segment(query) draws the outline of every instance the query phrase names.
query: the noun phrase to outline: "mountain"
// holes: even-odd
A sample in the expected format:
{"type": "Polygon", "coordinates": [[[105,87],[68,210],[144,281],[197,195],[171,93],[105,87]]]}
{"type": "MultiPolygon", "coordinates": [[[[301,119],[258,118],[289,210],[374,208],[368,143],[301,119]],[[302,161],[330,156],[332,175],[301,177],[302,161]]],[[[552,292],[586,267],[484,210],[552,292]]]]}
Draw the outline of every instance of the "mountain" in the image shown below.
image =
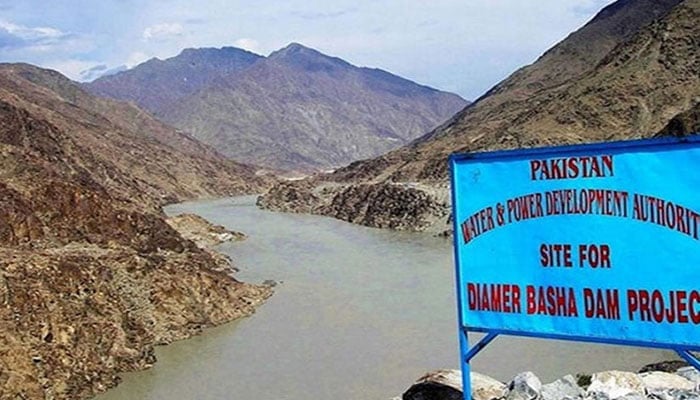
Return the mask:
{"type": "Polygon", "coordinates": [[[232,278],[229,263],[184,237],[167,223],[160,205],[182,199],[257,192],[270,183],[256,176],[254,167],[236,164],[155,120],[131,105],[95,98],[59,73],[23,64],[0,64],[0,398],[84,399],[117,384],[119,372],[146,368],[154,363],[154,346],[190,336],[201,329],[247,315],[271,293],[269,288],[241,283],[232,278]]]}
{"type": "MultiPolygon", "coordinates": [[[[165,101],[155,104],[151,101],[139,100],[135,93],[152,90],[152,84],[145,80],[140,88],[118,86],[127,74],[146,76],[145,68],[158,83],[164,96],[170,97],[165,86],[174,78],[157,70],[168,71],[185,54],[198,54],[206,50],[185,50],[180,56],[163,61],[151,61],[126,72],[97,80],[86,87],[94,93],[115,98],[134,100],[166,122],[192,134],[196,138],[211,145],[232,159],[280,169],[310,171],[337,167],[359,159],[372,157],[405,144],[440,124],[467,104],[461,97],[416,84],[382,70],[356,67],[340,59],[294,43],[238,71],[223,71],[207,85],[174,101],[165,101]]],[[[219,57],[226,58],[229,52],[222,49],[219,57]]]]}
{"type": "Polygon", "coordinates": [[[76,160],[77,164],[83,165],[92,178],[112,191],[115,196],[133,196],[147,202],[157,198],[163,199],[160,203],[198,197],[206,197],[224,194],[253,193],[265,186],[266,182],[261,178],[255,177],[256,168],[227,160],[209,147],[155,119],[134,105],[96,97],[84,91],[80,86],[54,71],[46,70],[26,64],[4,64],[0,69],[0,76],[3,80],[2,88],[9,98],[10,94],[21,102],[22,108],[35,110],[44,119],[67,132],[80,148],[70,156],[91,158],[76,160]]]}
{"type": "Polygon", "coordinates": [[[262,57],[253,53],[235,47],[187,49],[176,56],[165,60],[154,58],[133,68],[101,77],[83,86],[95,95],[133,102],[154,115],[159,116],[175,102],[212,84],[223,75],[240,71],[252,65],[262,57]]]}
{"type": "Polygon", "coordinates": [[[583,75],[594,67],[614,48],[632,36],[642,27],[665,14],[670,9],[681,2],[681,0],[620,0],[604,8],[587,24],[547,51],[533,64],[522,68],[487,92],[480,100],[492,106],[507,101],[522,100],[539,91],[552,88],[583,75]]]}
{"type": "Polygon", "coordinates": [[[455,116],[451,121],[404,147],[371,160],[354,163],[332,174],[293,184],[280,184],[260,201],[261,205],[272,209],[320,213],[371,226],[440,231],[450,228],[445,223],[449,210],[447,171],[447,156],[453,152],[479,151],[650,137],[661,131],[675,116],[695,108],[700,94],[699,29],[696,23],[700,14],[700,0],[670,1],[620,0],[605,8],[583,27],[547,52],[533,64],[517,71],[455,116]],[[423,199],[424,206],[409,210],[401,199],[409,195],[423,199]],[[409,218],[414,222],[400,222],[409,218]]]}

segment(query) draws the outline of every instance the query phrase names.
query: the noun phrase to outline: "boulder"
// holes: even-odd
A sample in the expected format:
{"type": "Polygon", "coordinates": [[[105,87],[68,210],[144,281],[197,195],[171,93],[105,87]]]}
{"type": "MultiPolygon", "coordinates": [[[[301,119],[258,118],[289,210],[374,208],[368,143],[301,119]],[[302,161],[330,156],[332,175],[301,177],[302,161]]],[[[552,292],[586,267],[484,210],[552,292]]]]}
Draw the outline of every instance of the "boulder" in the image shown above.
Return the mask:
{"type": "Polygon", "coordinates": [[[648,393],[652,393],[669,389],[692,390],[695,388],[695,384],[686,378],[679,375],[666,372],[655,371],[653,372],[648,372],[640,374],[639,375],[643,382],[648,393]]]}
{"type": "Polygon", "coordinates": [[[635,393],[631,393],[629,394],[628,394],[619,398],[618,400],[645,400],[649,398],[641,394],[635,393]]]}
{"type": "Polygon", "coordinates": [[[619,399],[627,395],[633,395],[637,394],[643,396],[645,386],[641,378],[636,374],[631,372],[617,371],[606,371],[593,374],[591,378],[591,383],[587,391],[587,397],[594,398],[602,398],[598,395],[602,395],[611,400],[619,399]]]}
{"type": "MultiPolygon", "coordinates": [[[[576,377],[567,375],[554,382],[543,385],[537,376],[531,372],[524,372],[516,375],[508,385],[483,374],[472,372],[471,377],[472,400],[644,400],[648,399],[659,400],[700,400],[700,372],[691,367],[679,368],[675,374],[658,371],[647,372],[638,374],[624,371],[608,371],[596,373],[590,376],[590,383],[587,390],[580,386],[576,377]]],[[[402,395],[401,400],[462,400],[462,375],[460,370],[437,370],[421,377],[402,395]]]]}
{"type": "Polygon", "coordinates": [[[700,394],[694,391],[685,390],[677,389],[669,389],[665,390],[660,390],[649,394],[647,398],[659,400],[700,400],[700,394]]]}
{"type": "Polygon", "coordinates": [[[585,391],[578,385],[576,379],[571,375],[567,375],[556,381],[542,386],[541,393],[542,400],[554,400],[577,399],[581,398],[585,391]]]}
{"type": "Polygon", "coordinates": [[[462,400],[462,375],[460,370],[437,370],[426,374],[417,380],[402,396],[402,400],[462,400]]]}
{"type": "Polygon", "coordinates": [[[506,397],[507,400],[528,400],[539,399],[541,395],[542,384],[540,380],[534,373],[527,371],[528,372],[523,372],[515,376],[513,380],[509,385],[509,391],[506,397]]]}
{"type": "Polygon", "coordinates": [[[691,366],[680,368],[676,371],[676,374],[689,380],[695,384],[695,390],[700,391],[700,371],[691,366]]]}
{"type": "MultiPolygon", "coordinates": [[[[416,383],[403,395],[403,400],[449,400],[456,399],[461,400],[463,391],[462,382],[462,373],[458,370],[440,370],[431,372],[418,379],[416,383]]],[[[503,399],[507,392],[507,388],[505,384],[488,376],[474,372],[470,373],[472,396],[472,400],[486,400],[503,399]]]]}
{"type": "Polygon", "coordinates": [[[471,384],[472,400],[486,400],[503,399],[508,391],[505,384],[488,376],[474,372],[470,373],[471,384]]]}

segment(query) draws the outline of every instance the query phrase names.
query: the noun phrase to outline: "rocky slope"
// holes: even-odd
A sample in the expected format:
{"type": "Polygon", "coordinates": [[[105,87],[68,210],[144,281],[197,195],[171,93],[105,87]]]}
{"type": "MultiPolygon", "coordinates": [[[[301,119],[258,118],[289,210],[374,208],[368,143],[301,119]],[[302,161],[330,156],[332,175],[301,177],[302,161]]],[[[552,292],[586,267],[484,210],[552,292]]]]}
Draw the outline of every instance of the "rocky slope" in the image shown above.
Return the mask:
{"type": "MultiPolygon", "coordinates": [[[[435,220],[434,208],[447,204],[447,158],[450,153],[649,137],[662,130],[673,117],[694,108],[700,98],[699,29],[696,22],[700,16],[700,0],[670,1],[621,0],[604,9],[589,23],[547,52],[535,63],[516,72],[458,114],[449,122],[407,146],[374,159],[354,163],[329,175],[315,177],[294,187],[297,197],[317,198],[303,210],[346,219],[347,211],[327,208],[335,198],[355,185],[372,185],[382,187],[393,185],[426,188],[433,207],[423,207],[413,219],[435,220]],[[333,187],[319,195],[325,187],[333,187]]],[[[296,211],[295,207],[277,199],[285,196],[286,183],[275,188],[259,202],[275,210],[296,211]]],[[[436,225],[420,224],[407,228],[439,232],[450,228],[443,222],[436,225]]],[[[393,208],[366,208],[367,212],[381,216],[394,213],[393,208]]],[[[401,193],[384,201],[405,208],[401,193]]],[[[374,221],[379,218],[357,215],[352,221],[374,221]]]]}
{"type": "Polygon", "coordinates": [[[270,289],[236,282],[227,261],[214,256],[183,237],[166,223],[159,206],[176,199],[250,192],[264,187],[265,182],[255,177],[250,167],[233,164],[204,149],[210,156],[197,156],[162,144],[154,138],[158,133],[130,129],[132,121],[121,121],[122,113],[100,114],[88,105],[90,98],[68,80],[52,72],[25,65],[1,65],[0,78],[0,399],[81,399],[117,384],[119,372],[144,368],[154,363],[153,346],[190,336],[201,329],[253,313],[254,307],[270,294],[270,289]]]}
{"type": "Polygon", "coordinates": [[[133,102],[157,116],[162,114],[166,110],[175,102],[210,85],[224,75],[240,71],[250,66],[262,57],[256,54],[240,49],[232,47],[224,47],[220,49],[212,48],[186,49],[177,56],[164,60],[154,58],[139,65],[134,68],[99,78],[84,86],[95,95],[133,102]]]}
{"type": "Polygon", "coordinates": [[[88,175],[116,197],[138,199],[155,205],[187,198],[211,196],[225,194],[255,193],[270,183],[269,179],[255,176],[256,168],[227,160],[210,148],[158,121],[132,105],[99,98],[85,92],[76,84],[54,71],[45,70],[25,64],[1,64],[0,69],[0,100],[19,110],[15,113],[8,110],[7,116],[21,119],[24,111],[55,128],[52,132],[53,137],[47,145],[57,152],[56,164],[66,169],[80,168],[80,172],[88,175]]]}
{"type": "Polygon", "coordinates": [[[662,130],[657,133],[657,136],[681,136],[700,132],[700,101],[691,108],[675,116],[668,123],[662,130]]]}
{"type": "Polygon", "coordinates": [[[298,44],[292,44],[240,70],[222,71],[210,84],[176,100],[159,102],[151,99],[139,99],[137,93],[153,90],[147,80],[132,90],[128,85],[118,90],[113,89],[127,74],[147,76],[142,70],[152,68],[158,82],[166,82],[172,77],[166,72],[187,53],[198,53],[204,50],[187,50],[177,57],[158,62],[153,61],[123,73],[99,79],[85,87],[95,93],[121,99],[133,99],[167,122],[191,134],[198,139],[215,147],[230,158],[278,169],[310,171],[337,167],[359,159],[372,157],[405,144],[440,124],[467,104],[461,97],[425,87],[378,69],[358,68],[338,58],[330,57],[298,44]],[[159,75],[157,66],[162,66],[163,76],[159,75]]]}

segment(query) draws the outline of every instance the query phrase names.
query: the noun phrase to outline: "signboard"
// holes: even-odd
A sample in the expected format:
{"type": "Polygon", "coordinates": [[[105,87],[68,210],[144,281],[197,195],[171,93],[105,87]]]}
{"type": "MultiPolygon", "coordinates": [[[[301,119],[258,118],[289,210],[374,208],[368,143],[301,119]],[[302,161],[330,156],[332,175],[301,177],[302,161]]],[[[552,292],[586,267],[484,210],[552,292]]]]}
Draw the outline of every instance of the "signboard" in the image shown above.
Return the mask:
{"type": "Polygon", "coordinates": [[[460,328],[465,362],[498,333],[670,348],[696,363],[689,350],[700,351],[700,158],[700,140],[696,137],[686,137],[486,153],[453,155],[451,159],[455,253],[460,328]],[[490,333],[478,348],[468,350],[466,330],[490,333]]]}

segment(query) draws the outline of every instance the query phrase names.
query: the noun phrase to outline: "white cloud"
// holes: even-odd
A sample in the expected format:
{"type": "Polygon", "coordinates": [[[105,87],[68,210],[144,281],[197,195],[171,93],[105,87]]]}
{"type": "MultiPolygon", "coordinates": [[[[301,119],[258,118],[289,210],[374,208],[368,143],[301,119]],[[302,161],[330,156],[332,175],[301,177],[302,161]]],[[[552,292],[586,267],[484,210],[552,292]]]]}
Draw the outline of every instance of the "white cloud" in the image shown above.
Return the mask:
{"type": "Polygon", "coordinates": [[[260,43],[257,41],[253,39],[247,38],[243,38],[239,39],[234,42],[234,46],[239,48],[253,52],[258,53],[260,52],[260,43]]]}
{"type": "Polygon", "coordinates": [[[151,58],[150,56],[142,52],[136,51],[138,52],[134,52],[130,53],[125,64],[128,68],[131,68],[151,58]]]}
{"type": "Polygon", "coordinates": [[[10,33],[27,39],[44,38],[55,38],[65,35],[60,30],[49,27],[29,27],[12,23],[4,20],[0,20],[0,27],[10,33]]]}
{"type": "Polygon", "coordinates": [[[184,33],[184,29],[182,25],[178,23],[159,23],[151,26],[145,29],[142,36],[146,40],[166,40],[171,38],[180,36],[184,33]]]}
{"type": "Polygon", "coordinates": [[[61,60],[46,63],[44,66],[51,69],[57,70],[69,78],[75,81],[79,81],[84,80],[81,73],[84,71],[99,65],[101,63],[94,61],[86,61],[71,59],[61,60]]]}
{"type": "Polygon", "coordinates": [[[69,35],[55,28],[42,26],[38,27],[30,27],[13,23],[5,20],[0,20],[0,48],[36,47],[41,50],[41,48],[55,44],[68,37],[69,35]]]}
{"type": "Polygon", "coordinates": [[[98,78],[105,76],[112,75],[127,69],[126,65],[121,65],[113,68],[109,68],[106,64],[100,64],[80,72],[80,81],[92,81],[98,78]]]}

